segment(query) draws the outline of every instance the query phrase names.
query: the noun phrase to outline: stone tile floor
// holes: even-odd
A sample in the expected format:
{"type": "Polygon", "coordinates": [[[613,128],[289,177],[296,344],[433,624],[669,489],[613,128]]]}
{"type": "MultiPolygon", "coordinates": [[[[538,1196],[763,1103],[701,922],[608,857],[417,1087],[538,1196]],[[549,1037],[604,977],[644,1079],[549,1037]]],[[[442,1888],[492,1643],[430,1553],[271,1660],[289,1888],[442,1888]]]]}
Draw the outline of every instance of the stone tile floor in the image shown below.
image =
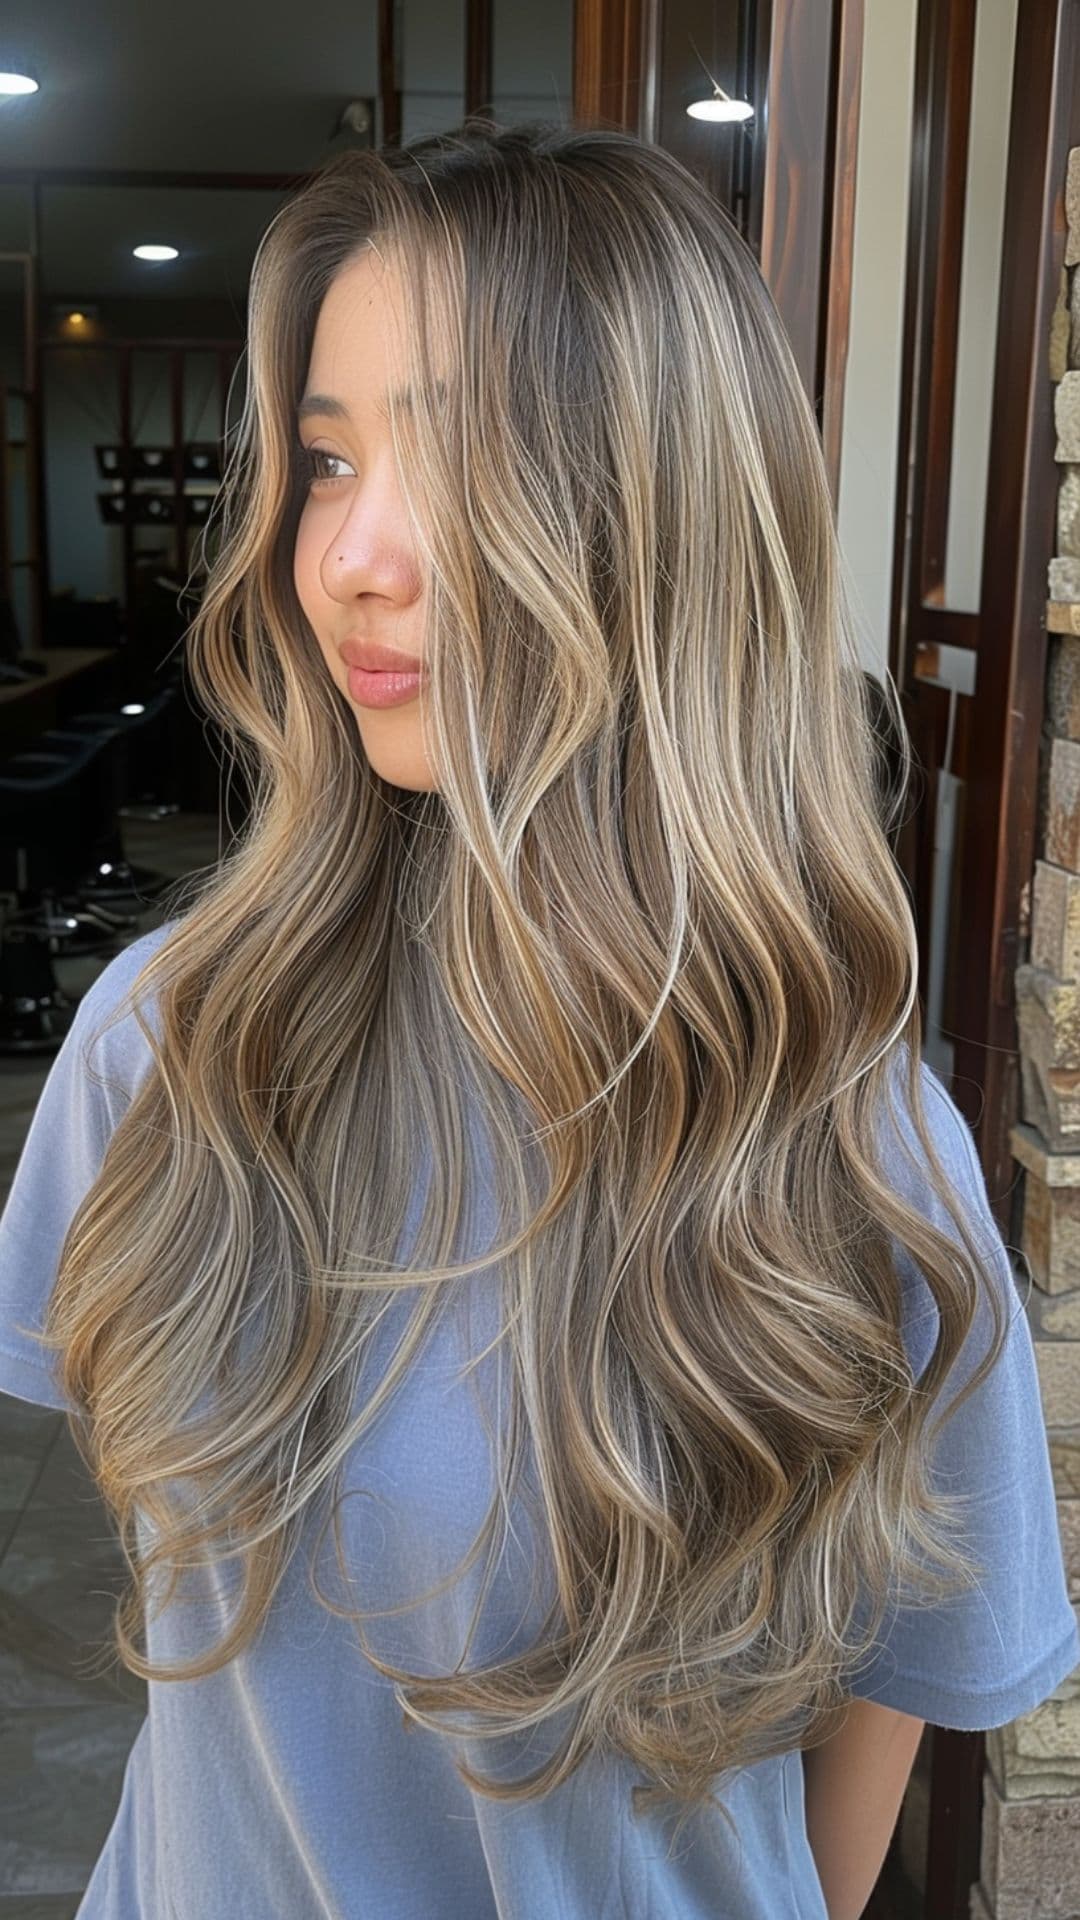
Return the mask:
{"type": "Polygon", "coordinates": [[[0,1394],[0,1539],[0,1800],[5,1808],[0,1838],[0,1916],[64,1920],[74,1912],[116,1811],[126,1756],[145,1715],[145,1686],[116,1663],[108,1667],[109,1621],[125,1568],[105,1511],[61,1415],[0,1394]]]}

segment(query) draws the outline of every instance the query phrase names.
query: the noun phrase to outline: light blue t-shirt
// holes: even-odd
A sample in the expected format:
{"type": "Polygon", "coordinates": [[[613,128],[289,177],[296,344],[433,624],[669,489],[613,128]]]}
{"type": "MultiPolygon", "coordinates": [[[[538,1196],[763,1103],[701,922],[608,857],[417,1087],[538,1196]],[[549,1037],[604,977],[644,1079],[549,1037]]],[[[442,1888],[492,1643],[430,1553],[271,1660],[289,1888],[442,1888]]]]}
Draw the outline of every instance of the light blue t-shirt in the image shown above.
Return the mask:
{"type": "MultiPolygon", "coordinates": [[[[404,1720],[393,1686],[364,1659],[352,1626],[326,1609],[310,1591],[307,1544],[301,1543],[259,1638],[223,1670],[188,1683],[148,1683],[148,1711],[129,1755],[116,1816],[77,1913],[85,1920],[437,1920],[618,1920],[654,1913],[703,1920],[828,1920],[805,1825],[802,1756],[797,1749],[747,1768],[722,1790],[738,1838],[717,1811],[692,1816],[672,1849],[670,1816],[633,1813],[629,1788],[642,1777],[626,1761],[593,1757],[547,1799],[500,1804],[462,1783],[446,1740],[404,1720]]],[[[947,1488],[972,1495],[969,1542],[986,1566],[980,1586],[935,1608],[893,1609],[873,1663],[850,1690],[942,1726],[973,1730],[999,1726],[1036,1707],[1080,1664],[1080,1635],[1067,1591],[1031,1334],[1010,1259],[996,1230],[970,1129],[940,1081],[923,1066],[925,1099],[940,1154],[1006,1289],[1012,1324],[1001,1360],[936,1441],[935,1468],[947,1488]]],[[[319,1584],[336,1600],[377,1607],[423,1591],[451,1568],[478,1532],[493,1484],[489,1444],[469,1382],[453,1378],[464,1357],[452,1315],[439,1321],[401,1389],[349,1454],[340,1523],[348,1567],[362,1569],[357,1587],[342,1590],[330,1529],[319,1553],[319,1584]]],[[[45,1082],[0,1222],[0,1390],[62,1409],[48,1351],[35,1343],[65,1229],[99,1168],[107,1142],[151,1057],[132,1014],[95,1047],[88,1073],[82,1048],[169,927],[145,935],[108,963],[84,997],[45,1082]]],[[[376,1651],[421,1671],[445,1671],[461,1656],[486,1563],[484,1553],[443,1599],[367,1627],[376,1651]]],[[[541,1579],[530,1601],[537,1538],[522,1521],[490,1590],[466,1660],[470,1666],[531,1643],[552,1589],[541,1579]]],[[[227,1578],[216,1568],[199,1574],[185,1601],[147,1624],[148,1655],[155,1660],[183,1659],[211,1641],[228,1614],[227,1578]]],[[[554,1750],[549,1736],[522,1750],[459,1736],[459,1750],[479,1772],[521,1777],[554,1750]]],[[[932,1296],[909,1262],[911,1362],[920,1372],[936,1335],[932,1296]]],[[[914,1163],[893,1149],[891,1182],[948,1233],[951,1224],[914,1163]]],[[[487,1340],[495,1269],[476,1275],[478,1341],[487,1340]]],[[[389,1342],[406,1324],[410,1294],[378,1330],[389,1342]]],[[[976,1321],[976,1360],[985,1351],[988,1316],[976,1321]]]]}

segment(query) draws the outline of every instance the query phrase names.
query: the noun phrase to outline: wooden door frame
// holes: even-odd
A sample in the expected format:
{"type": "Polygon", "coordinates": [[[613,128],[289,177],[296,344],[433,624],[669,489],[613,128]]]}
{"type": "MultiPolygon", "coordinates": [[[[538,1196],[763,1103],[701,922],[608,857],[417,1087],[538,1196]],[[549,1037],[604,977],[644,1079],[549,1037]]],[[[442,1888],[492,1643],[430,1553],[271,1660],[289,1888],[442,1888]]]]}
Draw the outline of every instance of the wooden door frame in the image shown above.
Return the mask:
{"type": "MultiPolygon", "coordinates": [[[[1021,1096],[1014,978],[1028,932],[1030,889],[1037,854],[1039,768],[1045,696],[1047,568],[1056,548],[1057,467],[1049,340],[1065,260],[1064,197],[1068,151],[1080,143],[1080,0],[1020,0],[1014,56],[983,545],[978,614],[950,613],[943,604],[944,547],[948,498],[942,420],[947,400],[934,363],[940,340],[935,333],[921,408],[925,422],[920,465],[932,468],[913,517],[906,578],[906,633],[897,634],[896,672],[925,766],[935,773],[944,717],[939,691],[918,684],[942,640],[976,650],[975,695],[959,701],[955,770],[965,781],[965,820],[954,875],[946,1016],[954,1049],[952,1094],[974,1131],[993,1215],[1006,1242],[1021,1244],[1023,1179],[1009,1147],[1021,1096]]],[[[935,1728],[927,1863],[927,1912],[968,1916],[968,1888],[979,1879],[985,1736],[935,1728]]],[[[931,875],[933,807],[920,821],[918,893],[925,900],[931,875]]],[[[929,14],[963,12],[970,0],[922,0],[929,14]]],[[[913,416],[911,367],[905,363],[904,412],[913,416]]],[[[944,212],[937,222],[939,262],[949,243],[944,212]]],[[[957,279],[960,231],[953,227],[957,279]]],[[[955,339],[943,349],[955,366],[955,339]]]]}
{"type": "Polygon", "coordinates": [[[966,838],[956,889],[956,917],[965,937],[955,954],[956,1003],[956,1096],[975,1130],[992,1206],[1005,1237],[1019,1241],[1021,1183],[1008,1140],[1018,1116],[1019,1081],[1014,979],[1027,929],[1030,886],[1037,855],[1039,761],[1045,694],[1048,563],[1056,551],[1056,511],[1060,470],[1055,460],[1054,388],[1048,363],[1051,322],[1062,278],[1066,238],[1064,199],[1068,151],[1080,143],[1080,0],[1024,0],[1018,11],[986,502],[986,525],[977,629],[979,723],[964,741],[969,813],[980,829],[966,838]],[[962,1098],[971,1088],[982,1089],[983,1098],[962,1098]]]}

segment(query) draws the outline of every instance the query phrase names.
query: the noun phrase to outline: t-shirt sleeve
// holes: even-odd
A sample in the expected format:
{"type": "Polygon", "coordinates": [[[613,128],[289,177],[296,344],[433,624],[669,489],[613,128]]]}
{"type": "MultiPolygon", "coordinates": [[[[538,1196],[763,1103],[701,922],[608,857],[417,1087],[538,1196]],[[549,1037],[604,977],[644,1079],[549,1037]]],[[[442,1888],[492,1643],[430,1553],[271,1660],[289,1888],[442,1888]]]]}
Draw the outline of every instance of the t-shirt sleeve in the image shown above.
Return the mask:
{"type": "MultiPolygon", "coordinates": [[[[956,1540],[977,1561],[978,1585],[941,1600],[905,1604],[895,1588],[870,1658],[845,1683],[847,1691],[944,1727],[979,1731],[1002,1725],[1039,1706],[1080,1664],[1080,1635],[1067,1584],[1034,1347],[1023,1293],[992,1213],[972,1130],[940,1079],[921,1062],[924,1108],[936,1149],[1004,1303],[1008,1327],[1000,1358],[967,1400],[934,1431],[934,1423],[987,1352],[993,1327],[989,1304],[982,1300],[971,1330],[941,1387],[930,1418],[932,1473],[939,1490],[965,1497],[956,1540]]],[[[898,1127],[915,1157],[914,1165],[888,1147],[895,1186],[956,1243],[956,1227],[928,1183],[929,1173],[905,1102],[897,1102],[898,1127]]],[[[907,1254],[897,1246],[905,1288],[905,1339],[916,1379],[929,1359],[937,1334],[938,1311],[924,1277],[907,1254]]]]}
{"type": "Polygon", "coordinates": [[[56,1380],[57,1353],[38,1340],[66,1232],[78,1207],[100,1170],[108,1141],[135,1088],[141,1068],[151,1060],[150,1049],[133,1013],[128,1013],[98,1041],[97,1032],[167,929],[166,925],[140,937],[107,962],[79,1002],[39,1094],[0,1217],[0,1390],[51,1409],[71,1410],[56,1380]]]}

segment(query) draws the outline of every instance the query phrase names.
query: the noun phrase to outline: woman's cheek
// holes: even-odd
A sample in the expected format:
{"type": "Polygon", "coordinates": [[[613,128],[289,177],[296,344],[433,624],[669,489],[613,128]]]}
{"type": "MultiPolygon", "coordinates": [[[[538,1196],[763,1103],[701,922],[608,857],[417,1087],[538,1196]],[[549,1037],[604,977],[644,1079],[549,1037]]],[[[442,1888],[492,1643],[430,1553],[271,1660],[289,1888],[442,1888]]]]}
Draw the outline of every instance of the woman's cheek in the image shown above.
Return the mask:
{"type": "Polygon", "coordinates": [[[308,617],[312,619],[315,605],[320,596],[319,578],[313,527],[311,523],[311,516],[304,510],[298,527],[294,549],[294,583],[300,603],[308,617]]]}

